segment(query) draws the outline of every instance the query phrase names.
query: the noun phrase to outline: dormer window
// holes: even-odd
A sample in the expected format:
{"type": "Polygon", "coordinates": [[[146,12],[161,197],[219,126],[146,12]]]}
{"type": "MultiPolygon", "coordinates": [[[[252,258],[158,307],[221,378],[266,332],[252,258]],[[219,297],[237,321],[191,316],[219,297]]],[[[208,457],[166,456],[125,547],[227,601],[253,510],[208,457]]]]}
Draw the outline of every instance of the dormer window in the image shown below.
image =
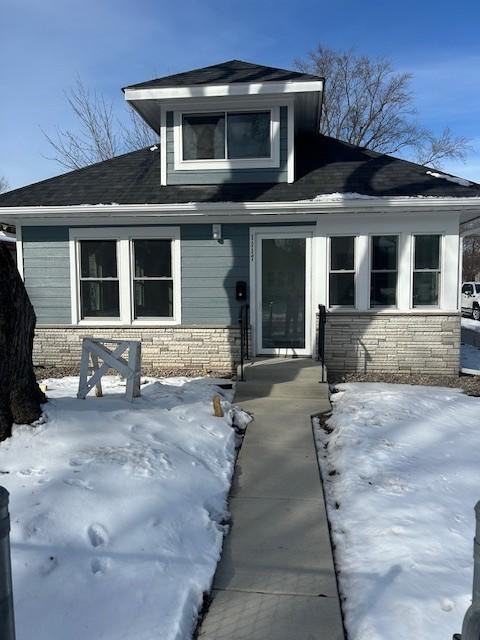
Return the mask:
{"type": "Polygon", "coordinates": [[[260,112],[234,112],[191,114],[184,114],[182,124],[183,160],[222,159],[271,158],[271,115],[269,110],[260,112]]]}
{"type": "Polygon", "coordinates": [[[176,111],[175,140],[175,169],[180,170],[189,170],[274,167],[279,165],[279,107],[273,107],[266,109],[230,110],[181,113],[176,111]]]}

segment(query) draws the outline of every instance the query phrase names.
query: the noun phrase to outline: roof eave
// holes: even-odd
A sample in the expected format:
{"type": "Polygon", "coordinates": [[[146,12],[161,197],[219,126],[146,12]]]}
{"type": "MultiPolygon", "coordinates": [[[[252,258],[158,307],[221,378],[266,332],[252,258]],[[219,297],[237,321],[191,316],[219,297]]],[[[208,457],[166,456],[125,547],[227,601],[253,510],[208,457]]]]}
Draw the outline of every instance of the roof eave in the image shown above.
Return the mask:
{"type": "Polygon", "coordinates": [[[173,87],[141,88],[125,88],[124,93],[126,101],[141,100],[172,100],[188,98],[216,97],[254,95],[266,95],[291,93],[322,92],[324,84],[323,78],[318,80],[287,81],[283,82],[271,81],[251,83],[237,83],[211,84],[173,87]]]}
{"type": "Polygon", "coordinates": [[[174,214],[183,217],[203,217],[223,215],[227,218],[241,214],[249,215],[316,214],[350,212],[383,212],[387,209],[409,209],[462,210],[467,209],[480,211],[480,197],[449,197],[419,196],[417,197],[377,197],[353,199],[327,198],[317,201],[269,202],[196,202],[173,204],[113,204],[50,206],[0,207],[0,221],[29,219],[33,220],[52,219],[67,216],[74,216],[93,220],[100,215],[108,217],[131,217],[137,215],[156,217],[170,217],[174,214]]]}

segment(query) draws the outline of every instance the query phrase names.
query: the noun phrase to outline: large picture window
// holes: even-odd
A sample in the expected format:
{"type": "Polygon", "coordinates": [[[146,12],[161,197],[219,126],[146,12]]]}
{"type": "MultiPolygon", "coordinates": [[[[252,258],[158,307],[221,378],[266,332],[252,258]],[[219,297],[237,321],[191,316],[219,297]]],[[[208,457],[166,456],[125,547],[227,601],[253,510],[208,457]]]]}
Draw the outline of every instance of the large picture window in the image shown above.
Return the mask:
{"type": "Polygon", "coordinates": [[[414,258],[413,281],[413,307],[424,306],[438,306],[439,302],[440,260],[440,235],[414,235],[414,258]]]}
{"type": "Polygon", "coordinates": [[[355,307],[355,238],[351,236],[330,237],[330,262],[329,285],[329,307],[341,306],[355,307]]]}
{"type": "Polygon", "coordinates": [[[182,150],[183,160],[207,160],[271,158],[271,116],[270,111],[255,111],[253,112],[233,112],[184,114],[182,120],[182,150]]]}
{"type": "Polygon", "coordinates": [[[180,233],[178,227],[126,227],[122,228],[71,229],[70,234],[71,245],[70,249],[72,276],[72,322],[101,325],[108,322],[124,326],[132,324],[179,324],[181,320],[180,255],[180,233]]]}
{"type": "Polygon", "coordinates": [[[80,242],[80,289],[81,315],[82,319],[89,318],[120,318],[119,293],[119,284],[117,260],[117,240],[85,240],[80,242]]]}
{"type": "Polygon", "coordinates": [[[371,237],[371,271],[370,294],[370,307],[375,307],[396,306],[398,271],[398,237],[394,235],[383,235],[371,237]]]}

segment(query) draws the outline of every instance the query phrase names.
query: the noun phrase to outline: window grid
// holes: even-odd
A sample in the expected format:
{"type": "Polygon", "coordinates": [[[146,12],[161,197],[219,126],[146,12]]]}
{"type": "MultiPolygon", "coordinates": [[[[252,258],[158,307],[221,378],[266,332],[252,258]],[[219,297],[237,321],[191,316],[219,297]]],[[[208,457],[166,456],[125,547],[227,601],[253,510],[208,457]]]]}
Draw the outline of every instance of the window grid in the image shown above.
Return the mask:
{"type": "Polygon", "coordinates": [[[441,236],[437,234],[413,234],[413,253],[412,276],[412,308],[425,307],[439,307],[440,289],[441,263],[441,236]],[[436,237],[438,242],[438,261],[437,268],[416,268],[416,243],[418,237],[424,237],[426,236],[436,237]],[[436,301],[433,303],[415,304],[415,274],[432,273],[437,274],[436,282],[437,292],[436,301]]]}
{"type": "MultiPolygon", "coordinates": [[[[145,238],[132,238],[130,241],[131,269],[132,291],[131,296],[133,316],[135,320],[150,319],[155,319],[160,320],[163,318],[171,320],[173,316],[147,316],[137,315],[136,309],[135,290],[135,283],[138,282],[165,281],[172,283],[172,291],[174,287],[174,277],[173,252],[172,241],[170,238],[170,270],[171,276],[137,276],[135,266],[135,242],[145,240],[145,238]]],[[[165,238],[149,238],[149,240],[153,240],[158,239],[165,240],[165,238]]]]}
{"type": "Polygon", "coordinates": [[[336,308],[340,307],[347,308],[356,308],[356,236],[341,236],[337,235],[329,237],[329,241],[328,276],[328,294],[329,308],[336,308]],[[353,274],[354,296],[353,305],[335,304],[331,304],[331,276],[338,274],[353,274]],[[353,238],[353,269],[332,269],[332,241],[336,238],[353,238]]]}
{"type": "Polygon", "coordinates": [[[109,239],[102,239],[101,242],[115,242],[116,276],[83,276],[81,261],[82,259],[83,243],[88,243],[93,241],[88,239],[78,241],[79,246],[77,271],[79,283],[78,296],[79,294],[79,302],[80,316],[83,320],[103,318],[111,318],[116,319],[120,316],[90,316],[84,314],[84,302],[82,298],[82,282],[96,282],[100,283],[107,282],[117,282],[120,288],[119,265],[119,252],[118,241],[114,238],[109,239]]]}
{"type": "Polygon", "coordinates": [[[370,236],[370,304],[370,308],[379,308],[398,307],[398,275],[399,257],[398,253],[399,245],[399,236],[395,234],[376,234],[370,236]],[[375,269],[373,263],[374,240],[381,237],[395,238],[396,248],[396,265],[395,269],[375,269]],[[395,293],[395,300],[393,305],[385,304],[387,305],[375,304],[372,299],[373,287],[373,276],[377,274],[381,274],[384,273],[392,273],[396,274],[395,293]]]}

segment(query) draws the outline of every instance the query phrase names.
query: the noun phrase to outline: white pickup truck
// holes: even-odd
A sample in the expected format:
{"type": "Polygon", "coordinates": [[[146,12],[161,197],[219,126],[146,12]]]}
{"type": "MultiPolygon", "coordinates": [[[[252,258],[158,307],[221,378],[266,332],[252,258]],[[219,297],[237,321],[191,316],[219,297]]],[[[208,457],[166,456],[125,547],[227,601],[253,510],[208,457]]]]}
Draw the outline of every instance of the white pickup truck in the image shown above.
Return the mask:
{"type": "Polygon", "coordinates": [[[474,320],[480,321],[480,282],[465,282],[462,286],[461,304],[462,310],[462,314],[466,314],[471,315],[474,320]]]}

